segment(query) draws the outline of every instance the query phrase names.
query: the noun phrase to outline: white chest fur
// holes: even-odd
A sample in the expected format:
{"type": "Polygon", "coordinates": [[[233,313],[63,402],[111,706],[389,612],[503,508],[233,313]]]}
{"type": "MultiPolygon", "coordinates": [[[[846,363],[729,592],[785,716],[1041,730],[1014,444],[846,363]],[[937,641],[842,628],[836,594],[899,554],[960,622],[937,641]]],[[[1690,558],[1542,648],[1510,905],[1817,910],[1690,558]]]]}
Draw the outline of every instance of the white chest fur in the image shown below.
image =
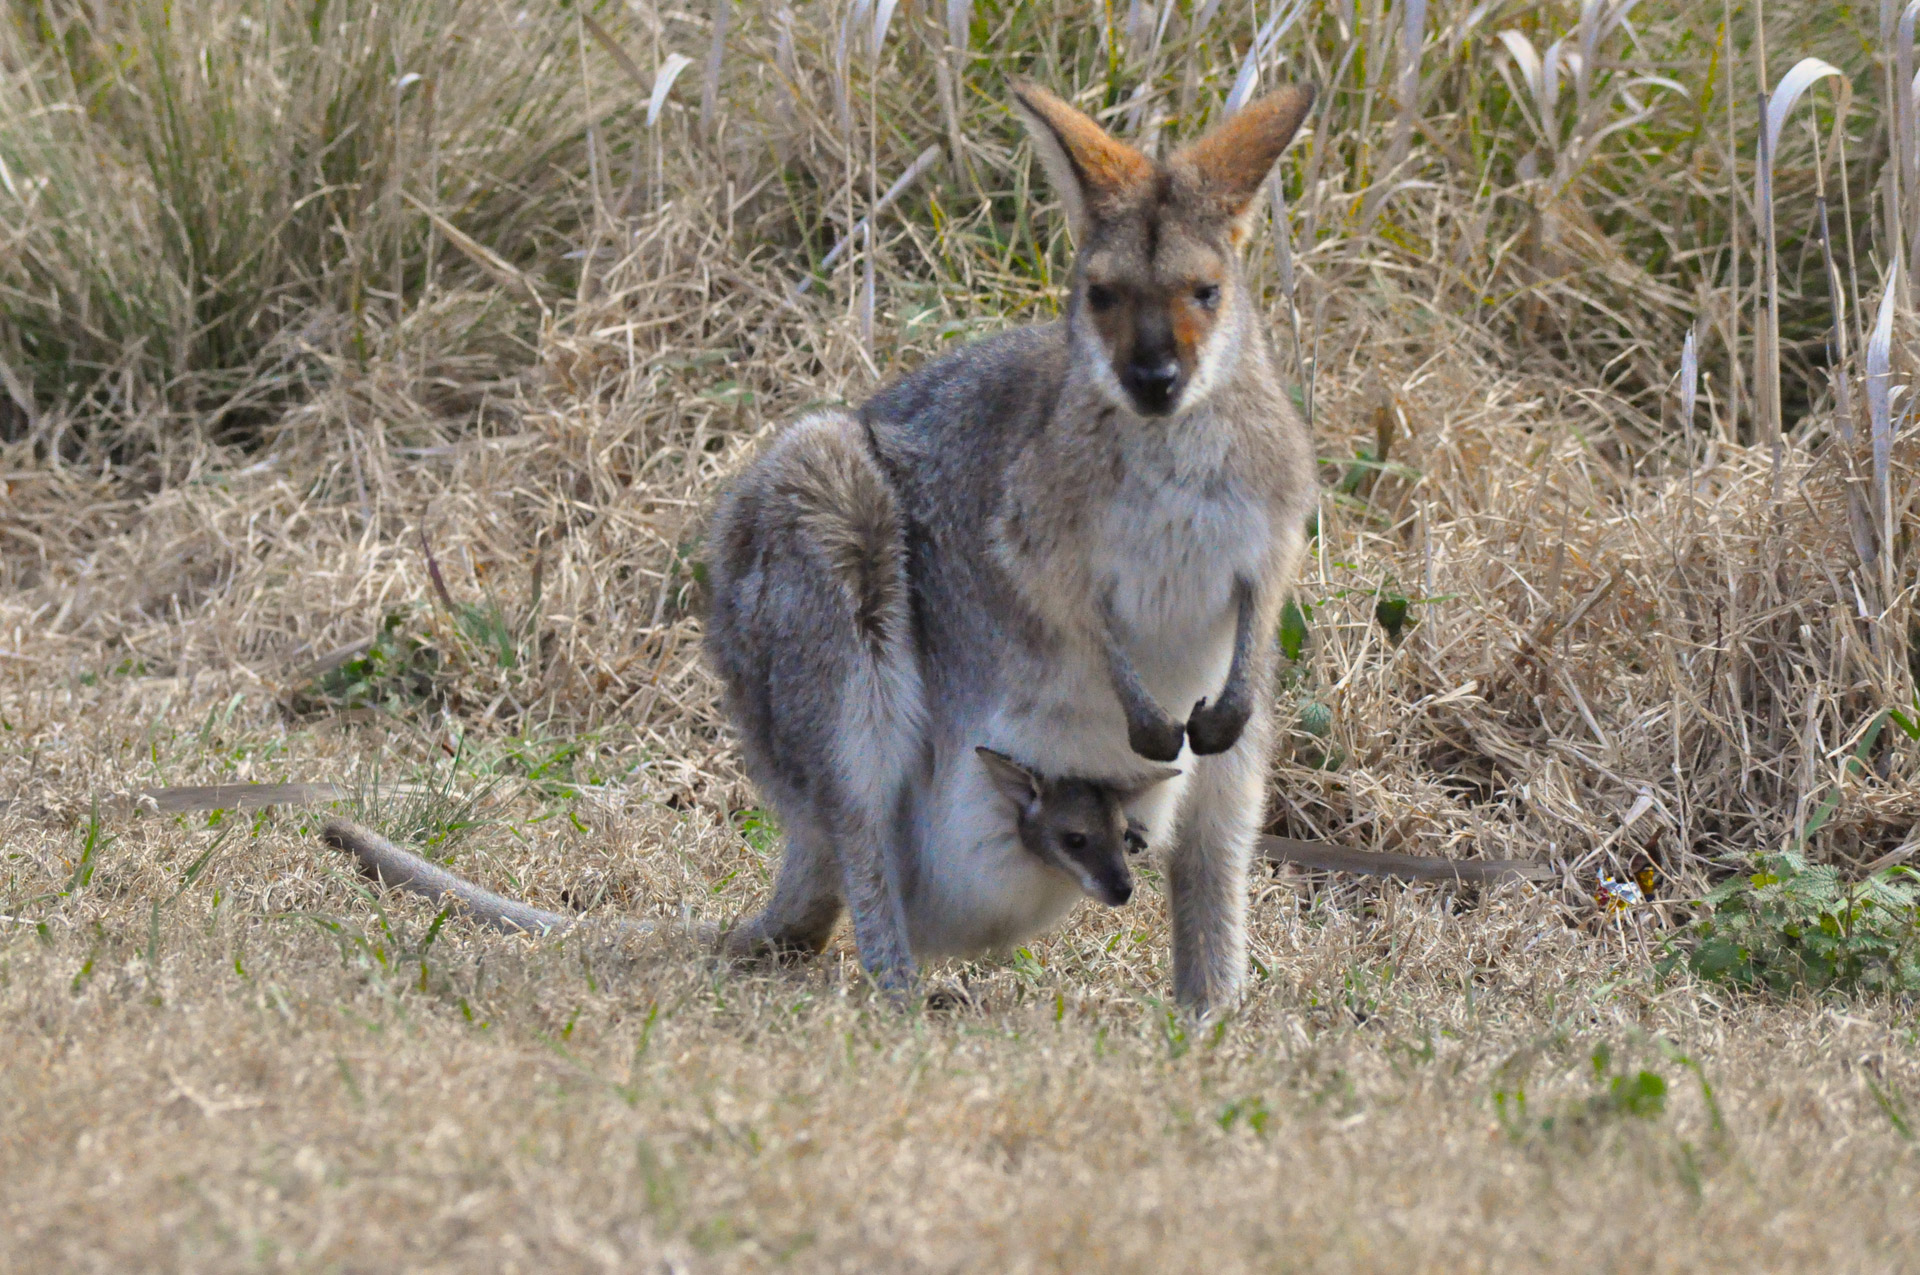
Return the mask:
{"type": "Polygon", "coordinates": [[[1229,667],[1235,623],[1235,580],[1258,578],[1271,556],[1272,517],[1266,503],[1228,463],[1226,430],[1207,418],[1188,418],[1175,423],[1142,424],[1116,441],[1122,452],[1123,479],[1095,520],[1096,535],[1086,546],[1085,575],[1094,595],[1080,605],[1088,613],[1079,640],[1042,666],[1021,668],[985,727],[983,742],[1058,773],[1119,777],[1137,771],[1142,764],[1127,746],[1125,720],[1100,646],[1093,635],[1102,601],[1148,693],[1169,715],[1183,721],[1198,700],[1218,693],[1229,667]]]}
{"type": "Polygon", "coordinates": [[[1192,677],[1210,675],[1214,645],[1224,634],[1230,646],[1236,578],[1256,579],[1269,553],[1272,529],[1268,509],[1227,466],[1219,431],[1208,431],[1205,422],[1184,422],[1160,436],[1135,436],[1126,443],[1126,476],[1102,519],[1089,564],[1096,594],[1105,598],[1150,691],[1184,694],[1192,677]]]}

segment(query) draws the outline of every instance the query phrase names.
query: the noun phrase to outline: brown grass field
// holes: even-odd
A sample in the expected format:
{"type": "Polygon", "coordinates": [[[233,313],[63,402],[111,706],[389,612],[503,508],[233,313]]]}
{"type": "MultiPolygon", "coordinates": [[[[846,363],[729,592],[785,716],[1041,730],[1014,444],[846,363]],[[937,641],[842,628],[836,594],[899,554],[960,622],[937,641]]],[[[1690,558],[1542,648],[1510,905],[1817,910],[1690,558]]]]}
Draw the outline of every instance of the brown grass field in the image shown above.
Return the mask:
{"type": "Polygon", "coordinates": [[[780,846],[742,773],[699,651],[701,516],[726,475],[809,404],[849,401],[953,341],[1055,312],[1070,251],[1004,98],[1014,68],[1070,90],[1122,135],[1186,136],[1218,112],[1273,5],[976,4],[958,49],[947,5],[901,4],[878,55],[843,5],[505,7],[479,2],[21,4],[0,41],[0,380],[0,1271],[1049,1271],[1910,1270],[1920,1266],[1920,1057],[1911,990],[1746,990],[1659,965],[1713,881],[1787,846],[1853,880],[1904,861],[1920,823],[1919,745],[1884,725],[1913,698],[1914,441],[1898,427],[1913,366],[1895,111],[1880,107],[1900,63],[1872,12],[1786,0],[1758,11],[1650,1],[1603,31],[1574,4],[1310,4],[1265,56],[1261,83],[1311,77],[1327,103],[1280,173],[1287,202],[1250,251],[1326,468],[1317,540],[1299,589],[1308,634],[1287,664],[1269,830],[1371,851],[1548,864],[1550,886],[1442,887],[1274,867],[1258,874],[1246,1003],[1207,1024],[1171,1013],[1159,878],[1122,911],[1082,904],[1063,929],[1010,955],[928,971],[959,1005],[897,1013],[867,990],[848,938],[801,968],[731,967],[682,939],[507,938],[367,884],[315,836],[326,805],[162,813],[146,789],[255,782],[337,783],[341,808],[490,885],[559,911],[726,922],[764,898],[780,846]],[[1803,54],[1830,58],[1856,86],[1848,104],[1816,87],[1775,153],[1776,261],[1755,247],[1757,94],[1803,54]],[[1596,48],[1546,104],[1500,32],[1596,48]],[[826,270],[829,248],[929,146],[938,156],[826,270]],[[1599,881],[1650,869],[1653,902],[1599,907],[1599,881]],[[1690,416],[1677,377],[1688,332],[1705,372],[1690,416]],[[648,123],[648,97],[670,53],[692,59],[648,123]],[[1883,379],[1868,329],[1894,289],[1883,379]]]}

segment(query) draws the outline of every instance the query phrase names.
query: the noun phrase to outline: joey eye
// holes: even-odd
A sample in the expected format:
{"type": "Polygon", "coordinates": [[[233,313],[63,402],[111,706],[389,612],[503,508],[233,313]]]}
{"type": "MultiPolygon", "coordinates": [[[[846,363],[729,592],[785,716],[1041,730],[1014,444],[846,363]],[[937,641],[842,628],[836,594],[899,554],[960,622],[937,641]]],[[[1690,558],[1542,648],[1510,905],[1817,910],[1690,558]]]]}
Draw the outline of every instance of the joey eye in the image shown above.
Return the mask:
{"type": "Polygon", "coordinates": [[[1105,285],[1095,284],[1088,286],[1086,297],[1088,303],[1094,310],[1106,310],[1112,307],[1118,300],[1117,295],[1113,289],[1105,285]]]}
{"type": "Polygon", "coordinates": [[[1064,848],[1073,851],[1082,850],[1086,848],[1088,840],[1084,834],[1077,832],[1068,832],[1061,835],[1061,843],[1064,848]]]}
{"type": "Polygon", "coordinates": [[[1220,296],[1220,287],[1216,284],[1209,283],[1196,285],[1193,289],[1192,295],[1195,302],[1204,308],[1211,309],[1218,304],[1220,296]]]}

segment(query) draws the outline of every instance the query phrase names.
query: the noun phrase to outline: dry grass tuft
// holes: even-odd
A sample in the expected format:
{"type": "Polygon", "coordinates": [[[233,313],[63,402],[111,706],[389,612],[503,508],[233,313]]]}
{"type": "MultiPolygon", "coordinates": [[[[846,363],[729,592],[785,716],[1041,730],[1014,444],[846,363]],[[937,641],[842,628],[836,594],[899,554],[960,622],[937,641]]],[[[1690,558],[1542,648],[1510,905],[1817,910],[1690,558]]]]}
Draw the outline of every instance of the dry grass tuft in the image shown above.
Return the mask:
{"type": "Polygon", "coordinates": [[[1754,34],[1695,4],[1406,7],[1305,4],[1263,51],[1241,7],[938,6],[827,7],[603,8],[586,19],[458,3],[327,8],[369,34],[303,67],[238,7],[201,0],[152,37],[154,7],[16,6],[0,50],[0,90],[44,105],[96,85],[96,113],[0,112],[6,171],[33,128],[92,146],[59,188],[0,209],[0,356],[22,389],[0,424],[0,1001],[0,1267],[590,1269],[1547,1269],[1898,1268],[1917,1240],[1912,1144],[1920,1084],[1910,1006],[1890,996],[1756,998],[1651,968],[1690,898],[1738,857],[1795,846],[1851,875],[1909,852],[1920,817],[1913,741],[1885,724],[1914,706],[1912,316],[1881,270],[1905,199],[1876,146],[1878,57],[1830,6],[1775,5],[1766,38],[1860,82],[1851,107],[1814,93],[1773,156],[1777,285],[1753,265],[1754,34]],[[966,1005],[901,1019],[870,1002],[847,944],[798,970],[731,969],[684,945],[508,940],[368,889],[315,840],[318,812],[133,815],[110,798],[159,784],[332,781],[487,884],[553,910],[725,921],[764,897],[778,843],[740,772],[698,652],[701,518],[720,482],[783,422],[961,338],[1051,314],[1068,256],[1000,87],[1016,60],[1133,135],[1170,141],[1204,124],[1241,79],[1313,78],[1325,110],[1280,170],[1282,231],[1253,249],[1281,355],[1315,417],[1326,482],[1290,660],[1271,830],[1369,849],[1546,862],[1558,887],[1402,887],[1279,870],[1257,886],[1254,990],[1241,1013],[1206,1029],[1169,1017],[1158,883],[1011,956],[933,971],[966,1005]],[[281,132],[206,105],[219,77],[165,81],[142,58],[214,44],[260,102],[317,115],[329,84],[366,131],[341,213],[241,258],[249,301],[235,309],[168,245],[184,206],[256,237],[288,171],[281,132]],[[223,204],[205,176],[162,190],[139,143],[160,89],[183,94],[186,155],[230,125],[249,179],[223,204]],[[1652,866],[1659,904],[1602,913],[1595,883],[1652,866]],[[436,98],[394,100],[394,49],[433,52],[436,98]],[[396,178],[436,155],[442,221],[397,198],[396,178]],[[1745,375],[1779,365],[1779,452],[1745,375]],[[1778,347],[1757,358],[1750,318],[1778,301],[1778,347]],[[935,143],[946,149],[875,216],[872,205],[935,143]],[[120,289],[119,328],[76,299],[120,289]],[[1684,343],[1701,382],[1674,388],[1684,343]]]}

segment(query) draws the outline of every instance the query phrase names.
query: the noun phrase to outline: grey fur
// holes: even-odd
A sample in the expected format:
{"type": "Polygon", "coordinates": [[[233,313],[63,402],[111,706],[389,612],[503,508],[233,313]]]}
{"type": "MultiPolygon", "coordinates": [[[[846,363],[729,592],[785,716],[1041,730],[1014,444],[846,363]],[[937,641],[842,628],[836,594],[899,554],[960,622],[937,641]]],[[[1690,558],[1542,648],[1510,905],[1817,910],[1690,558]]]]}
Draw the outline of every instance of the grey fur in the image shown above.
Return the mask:
{"type": "Polygon", "coordinates": [[[1065,319],[971,343],[886,386],[853,417],[828,413],[799,423],[745,472],[715,510],[708,563],[715,600],[706,637],[750,771],[791,832],[773,899],[728,938],[734,951],[818,950],[846,901],[864,965],[890,990],[910,986],[920,956],[1001,947],[1053,922],[1073,898],[1009,829],[974,750],[1041,759],[1057,775],[1107,775],[1124,788],[1140,762],[1192,756],[1186,775],[1123,802],[1168,863],[1176,999],[1199,1012],[1231,1003],[1244,977],[1245,875],[1263,812],[1274,623],[1300,555],[1314,490],[1311,446],[1278,381],[1237,257],[1253,195],[1312,100],[1304,91],[1275,93],[1163,163],[1146,160],[1053,96],[1028,85],[1016,92],[1082,240],[1065,319]],[[1183,723],[1165,705],[1195,705],[1183,723]]]}

